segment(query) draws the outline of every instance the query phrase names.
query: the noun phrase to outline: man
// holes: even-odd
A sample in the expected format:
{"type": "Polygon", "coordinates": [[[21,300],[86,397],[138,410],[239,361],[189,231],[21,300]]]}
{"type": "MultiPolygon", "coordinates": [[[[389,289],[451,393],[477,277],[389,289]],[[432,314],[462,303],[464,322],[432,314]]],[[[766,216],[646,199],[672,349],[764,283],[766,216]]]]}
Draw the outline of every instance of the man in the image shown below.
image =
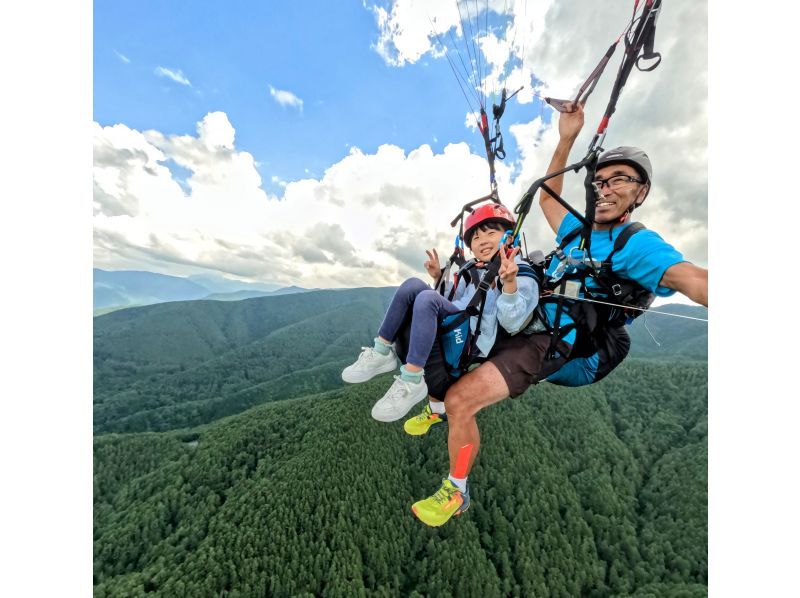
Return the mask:
{"type": "MultiPolygon", "coordinates": [[[[445,400],[448,426],[448,449],[450,461],[450,475],[435,494],[414,504],[413,511],[426,525],[437,526],[468,509],[470,500],[467,479],[481,443],[475,415],[482,409],[507,397],[520,395],[532,384],[539,382],[553,372],[552,362],[548,362],[549,372],[544,368],[551,341],[549,333],[528,334],[500,335],[486,362],[464,376],[448,390],[445,400]],[[455,477],[460,448],[472,445],[465,476],[455,477]]],[[[594,180],[600,194],[597,201],[591,241],[592,259],[604,261],[613,250],[613,242],[630,222],[631,213],[643,203],[651,187],[652,168],[647,154],[636,148],[622,147],[605,152],[599,158],[594,180]]],[[[613,259],[614,273],[633,281],[659,296],[667,296],[680,292],[699,304],[708,305],[708,271],[687,262],[679,252],[650,230],[642,230],[630,237],[623,250],[616,253],[613,259]]],[[[571,149],[583,125],[584,118],[583,107],[579,106],[575,112],[559,114],[559,141],[548,169],[549,174],[565,167],[571,149]]],[[[549,195],[542,192],[539,199],[540,206],[559,244],[580,222],[549,195]]],[[[561,339],[557,347],[559,358],[564,362],[576,337],[573,329],[561,339]]],[[[549,186],[559,195],[563,187],[563,176],[551,179],[549,186]]],[[[544,306],[549,323],[553,326],[556,306],[551,303],[544,306]]],[[[565,253],[580,241],[576,238],[564,248],[565,253]]],[[[570,323],[569,316],[561,314],[560,325],[570,323]]]]}

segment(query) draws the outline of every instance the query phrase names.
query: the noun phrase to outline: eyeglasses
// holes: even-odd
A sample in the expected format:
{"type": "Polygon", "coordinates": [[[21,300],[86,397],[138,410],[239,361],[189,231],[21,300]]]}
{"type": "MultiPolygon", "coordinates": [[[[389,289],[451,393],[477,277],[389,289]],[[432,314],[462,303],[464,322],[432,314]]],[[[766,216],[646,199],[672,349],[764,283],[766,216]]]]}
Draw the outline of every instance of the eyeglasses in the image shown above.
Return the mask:
{"type": "Polygon", "coordinates": [[[596,179],[592,181],[593,186],[600,192],[605,184],[611,189],[617,189],[630,182],[642,184],[644,182],[629,175],[617,175],[607,178],[609,179],[596,179]]]}

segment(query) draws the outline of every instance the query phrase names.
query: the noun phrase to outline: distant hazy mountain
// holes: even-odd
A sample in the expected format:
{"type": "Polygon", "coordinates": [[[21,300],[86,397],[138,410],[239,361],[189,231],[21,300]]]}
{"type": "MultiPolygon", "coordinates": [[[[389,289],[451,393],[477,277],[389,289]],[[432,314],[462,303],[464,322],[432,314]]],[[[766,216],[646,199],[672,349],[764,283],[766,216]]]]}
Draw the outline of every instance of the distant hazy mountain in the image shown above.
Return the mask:
{"type": "Polygon", "coordinates": [[[221,301],[235,301],[257,297],[274,296],[307,292],[310,290],[295,286],[291,286],[271,291],[243,290],[225,293],[212,293],[203,299],[221,301]]]}
{"type": "Polygon", "coordinates": [[[93,292],[95,309],[116,306],[123,306],[144,305],[164,302],[199,299],[209,294],[209,289],[185,278],[159,274],[143,271],[107,271],[99,269],[93,269],[93,292]]]}
{"type": "Polygon", "coordinates": [[[108,271],[94,268],[94,316],[127,307],[147,305],[166,302],[210,298],[208,299],[231,301],[273,294],[285,294],[306,291],[295,286],[283,288],[276,284],[266,283],[250,283],[228,279],[213,275],[194,275],[187,277],[172,276],[142,271],[108,271]]]}
{"type": "Polygon", "coordinates": [[[187,279],[208,289],[209,293],[228,293],[242,291],[265,292],[270,292],[280,289],[280,285],[271,283],[251,283],[229,279],[221,276],[210,274],[204,274],[200,275],[189,275],[187,279]]]}

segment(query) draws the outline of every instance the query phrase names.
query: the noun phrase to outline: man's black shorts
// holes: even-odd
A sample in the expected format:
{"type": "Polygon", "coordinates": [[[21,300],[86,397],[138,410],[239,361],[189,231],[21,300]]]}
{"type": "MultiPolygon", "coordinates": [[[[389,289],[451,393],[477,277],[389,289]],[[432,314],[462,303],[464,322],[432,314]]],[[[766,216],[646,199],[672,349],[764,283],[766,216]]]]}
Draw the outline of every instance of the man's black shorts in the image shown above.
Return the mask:
{"type": "Polygon", "coordinates": [[[560,356],[551,360],[545,360],[551,341],[550,335],[545,332],[525,336],[520,334],[513,336],[508,335],[502,328],[498,326],[498,334],[494,345],[486,361],[494,364],[502,375],[509,389],[510,397],[520,396],[530,385],[538,383],[554,372],[565,363],[571,349],[570,345],[561,341],[557,346],[560,356]]]}

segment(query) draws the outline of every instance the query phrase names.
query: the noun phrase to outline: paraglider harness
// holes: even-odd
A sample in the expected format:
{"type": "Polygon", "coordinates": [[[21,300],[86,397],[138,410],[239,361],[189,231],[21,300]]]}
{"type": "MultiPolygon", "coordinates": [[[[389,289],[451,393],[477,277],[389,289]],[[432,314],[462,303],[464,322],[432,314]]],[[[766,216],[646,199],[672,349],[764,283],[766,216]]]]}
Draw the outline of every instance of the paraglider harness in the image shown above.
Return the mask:
{"type": "MultiPolygon", "coordinates": [[[[628,334],[623,329],[651,305],[654,295],[636,282],[619,276],[612,270],[612,258],[643,225],[634,222],[620,232],[608,257],[598,265],[591,257],[591,235],[595,218],[595,204],[600,191],[594,185],[594,175],[609,123],[623,87],[634,66],[641,71],[651,71],[661,63],[661,55],[654,51],[655,28],[662,0],[643,0],[641,15],[635,16],[641,0],[635,0],[632,18],[623,32],[609,48],[581,88],[573,102],[546,98],[559,111],[575,111],[578,103],[586,103],[621,38],[625,40],[625,54],[620,65],[607,107],[584,159],[539,179],[532,184],[515,207],[518,218],[514,231],[506,231],[513,239],[512,246],[518,246],[523,222],[539,189],[546,192],[581,222],[581,226],[565,235],[558,248],[543,259],[524,258],[517,275],[535,278],[541,291],[539,303],[522,335],[546,331],[550,336],[550,344],[545,357],[545,368],[559,360],[590,356],[608,344],[609,337],[628,334]],[[586,168],[584,181],[586,205],[585,214],[579,213],[547,185],[547,181],[571,171],[577,172],[586,168]],[[567,356],[559,354],[560,343],[572,330],[576,330],[576,340],[567,356]],[[555,321],[550,325],[542,307],[549,303],[556,303],[555,321]],[[564,250],[579,234],[581,242],[566,255],[564,250]],[[545,275],[555,258],[560,264],[552,276],[545,275]],[[565,312],[574,322],[561,326],[561,319],[565,312]],[[585,301],[601,297],[603,304],[585,301]],[[655,60],[648,66],[642,66],[642,60],[655,60]],[[574,253],[577,248],[582,256],[576,260],[574,253]],[[591,279],[596,285],[586,285],[591,279]]],[[[451,299],[461,278],[467,278],[479,287],[469,304],[462,312],[446,317],[440,324],[438,336],[450,376],[458,377],[480,358],[476,344],[487,293],[497,279],[500,263],[499,253],[486,266],[486,271],[478,283],[474,282],[476,262],[465,260],[463,248],[463,216],[475,204],[489,200],[499,203],[495,174],[494,161],[505,157],[499,122],[508,100],[520,90],[507,97],[503,88],[500,105],[493,105],[495,136],[490,137],[487,113],[481,103],[479,127],[483,138],[490,170],[490,194],[466,204],[451,225],[461,222],[460,234],[456,237],[455,248],[435,286],[443,296],[449,271],[454,264],[459,267],[450,294],[451,299]],[[469,323],[472,316],[478,317],[475,333],[471,333],[469,323]]],[[[628,341],[623,352],[618,352],[608,372],[627,355],[628,341]]]]}
{"type": "Polygon", "coordinates": [[[634,281],[620,276],[613,271],[612,260],[614,255],[622,250],[632,235],[645,228],[641,223],[631,223],[620,232],[609,255],[600,263],[591,258],[591,236],[595,219],[595,205],[601,191],[594,185],[594,177],[604,138],[622,89],[634,66],[641,71],[651,71],[661,62],[661,55],[654,51],[655,26],[662,0],[645,0],[641,15],[635,16],[640,0],[636,0],[632,19],[624,32],[608,50],[580,90],[574,102],[562,100],[547,101],[560,111],[574,111],[579,101],[584,103],[594,88],[620,38],[625,38],[625,52],[604,114],[584,159],[539,179],[530,186],[514,209],[519,216],[514,232],[516,238],[531,207],[535,194],[542,190],[578,219],[581,225],[566,234],[556,250],[542,258],[531,260],[531,265],[542,278],[540,301],[531,321],[521,334],[546,333],[550,334],[550,343],[546,353],[544,370],[555,361],[590,356],[609,345],[610,337],[626,337],[619,345],[625,349],[613,356],[615,363],[609,364],[608,372],[626,357],[629,343],[624,327],[649,308],[655,298],[654,294],[634,281]],[[585,168],[585,213],[581,214],[550,188],[546,182],[570,171],[577,173],[585,168]],[[564,348],[561,342],[572,330],[576,330],[576,338],[568,356],[560,354],[559,348],[564,348]],[[551,324],[543,308],[548,304],[555,304],[555,316],[551,324]],[[580,243],[565,253],[566,247],[579,236],[580,243]],[[572,323],[562,325],[563,314],[568,315],[572,323]],[[641,60],[656,60],[646,67],[641,64],[641,60]],[[551,270],[554,260],[559,266],[551,270]]]}
{"type": "MultiPolygon", "coordinates": [[[[463,223],[464,215],[473,211],[472,205],[489,200],[500,203],[495,191],[488,196],[477,199],[465,205],[457,217],[451,223],[451,227],[460,223],[459,233],[456,238],[455,249],[441,272],[435,288],[451,302],[460,283],[475,285],[476,290],[468,305],[460,312],[447,316],[440,322],[438,336],[444,360],[447,366],[449,375],[456,378],[482,360],[476,344],[481,332],[481,325],[488,292],[495,286],[502,291],[502,283],[498,278],[501,261],[500,251],[506,251],[506,241],[513,236],[513,231],[506,230],[500,242],[501,248],[488,262],[481,262],[474,259],[466,260],[464,256],[464,236],[463,223]],[[450,270],[454,264],[459,268],[454,274],[449,292],[446,293],[450,270]],[[472,317],[476,318],[475,331],[471,330],[470,323],[472,317]]],[[[533,277],[540,285],[542,277],[529,262],[518,263],[517,277],[533,277]]],[[[518,238],[511,246],[518,245],[518,238]]]]}
{"type": "MultiPolygon", "coordinates": [[[[613,271],[612,260],[614,255],[623,249],[632,236],[647,227],[637,221],[625,227],[616,238],[612,250],[601,263],[587,258],[582,250],[577,257],[574,250],[565,253],[565,249],[581,232],[580,226],[565,235],[557,249],[549,254],[539,266],[546,272],[554,261],[558,266],[552,276],[546,276],[541,287],[542,293],[533,320],[522,333],[548,332],[551,340],[545,359],[551,361],[561,357],[558,353],[559,341],[563,340],[572,330],[576,330],[576,338],[568,358],[589,357],[608,345],[610,336],[627,335],[623,328],[650,307],[655,297],[653,293],[636,282],[620,276],[613,271]],[[545,314],[544,305],[555,304],[555,316],[551,325],[545,314]],[[573,321],[568,324],[561,324],[564,313],[573,321]],[[590,280],[596,284],[589,285],[590,280]]],[[[617,356],[620,363],[627,353],[617,356]]]]}
{"type": "MultiPolygon", "coordinates": [[[[492,110],[495,135],[491,138],[488,118],[485,108],[481,106],[478,126],[482,136],[489,165],[490,194],[466,203],[454,220],[450,224],[452,228],[459,224],[459,232],[455,239],[454,250],[441,271],[435,287],[444,297],[451,268],[455,265],[458,269],[453,277],[453,284],[447,297],[451,302],[462,279],[466,285],[475,284],[476,291],[467,307],[461,312],[444,317],[439,325],[438,338],[446,368],[451,377],[458,378],[473,365],[482,361],[477,344],[481,331],[481,324],[488,291],[496,284],[502,290],[502,283],[497,279],[501,261],[498,251],[488,263],[466,259],[464,252],[464,215],[473,211],[474,205],[490,201],[500,204],[495,175],[495,159],[503,160],[506,156],[499,122],[505,111],[507,101],[519,92],[522,88],[509,95],[503,87],[499,106],[493,103],[492,110]],[[470,328],[471,317],[476,317],[475,332],[470,328]],[[480,267],[486,269],[482,275],[477,274],[480,267]]],[[[521,264],[517,275],[535,277],[533,268],[526,264],[521,264]]],[[[500,244],[504,244],[513,231],[507,230],[500,244]]],[[[518,245],[519,241],[516,237],[513,245],[518,245]]]]}

